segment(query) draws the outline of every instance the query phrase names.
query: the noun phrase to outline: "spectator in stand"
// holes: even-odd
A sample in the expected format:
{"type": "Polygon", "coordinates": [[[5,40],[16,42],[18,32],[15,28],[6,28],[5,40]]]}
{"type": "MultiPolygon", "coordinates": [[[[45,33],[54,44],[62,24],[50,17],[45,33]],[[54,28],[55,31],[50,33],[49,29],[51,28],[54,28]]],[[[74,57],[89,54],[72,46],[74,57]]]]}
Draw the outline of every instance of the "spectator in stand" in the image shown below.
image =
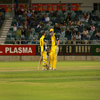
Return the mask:
{"type": "Polygon", "coordinates": [[[64,21],[64,26],[66,26],[66,21],[64,21]]]}
{"type": "MultiPolygon", "coordinates": [[[[19,38],[19,42],[18,40],[17,44],[23,44],[21,38],[19,38]]],[[[15,44],[16,44],[16,43],[15,43],[15,44]]]]}
{"type": "Polygon", "coordinates": [[[82,41],[83,43],[81,44],[89,44],[89,41],[87,40],[82,41]]]}
{"type": "Polygon", "coordinates": [[[27,30],[28,28],[31,34],[32,33],[32,29],[28,26],[27,30]]]}
{"type": "Polygon", "coordinates": [[[19,14],[19,13],[18,9],[15,9],[15,16],[18,16],[19,14]]]}
{"type": "Polygon", "coordinates": [[[72,43],[72,44],[76,44],[76,38],[74,36],[72,43]]]}
{"type": "Polygon", "coordinates": [[[44,24],[42,23],[44,22],[40,22],[37,26],[37,28],[42,29],[43,29],[44,24]]]}
{"type": "Polygon", "coordinates": [[[72,26],[71,21],[69,21],[68,26],[72,27],[70,26],[72,26]]]}
{"type": "Polygon", "coordinates": [[[70,34],[72,35],[74,32],[72,28],[71,29],[70,34]]]}
{"type": "Polygon", "coordinates": [[[13,29],[14,32],[17,31],[17,28],[15,23],[13,29]]]}
{"type": "Polygon", "coordinates": [[[60,26],[60,22],[59,24],[55,23],[55,25],[53,27],[54,31],[59,32],[61,32],[60,26]]]}
{"type": "Polygon", "coordinates": [[[79,19],[77,19],[76,24],[78,27],[80,24],[80,23],[79,19]]]}
{"type": "Polygon", "coordinates": [[[82,42],[80,41],[79,40],[81,40],[81,36],[79,32],[78,32],[76,36],[76,40],[78,40],[76,43],[79,44],[82,42]]]}
{"type": "Polygon", "coordinates": [[[50,19],[46,13],[45,20],[45,22],[49,22],[50,20],[50,19]]]}
{"type": "Polygon", "coordinates": [[[36,19],[36,17],[33,11],[32,14],[30,18],[34,20],[36,19]]]}
{"type": "Polygon", "coordinates": [[[83,39],[87,39],[88,31],[86,27],[85,30],[83,32],[83,39]]]}
{"type": "Polygon", "coordinates": [[[23,44],[27,44],[27,42],[24,38],[23,40],[23,44]]]}
{"type": "Polygon", "coordinates": [[[25,20],[23,24],[24,25],[26,26],[24,27],[28,27],[29,24],[26,17],[25,20]]]}
{"type": "Polygon", "coordinates": [[[71,39],[69,39],[68,42],[68,44],[71,44],[71,39]]]}
{"type": "Polygon", "coordinates": [[[81,20],[79,26],[82,27],[83,25],[81,20]]]}
{"type": "Polygon", "coordinates": [[[31,13],[29,10],[27,16],[30,18],[32,14],[31,13]]]}
{"type": "Polygon", "coordinates": [[[30,6],[29,10],[32,14],[32,10],[30,6]]]}
{"type": "Polygon", "coordinates": [[[36,8],[37,9],[35,6],[34,13],[35,14],[37,14],[36,8]]]}
{"type": "Polygon", "coordinates": [[[63,25],[64,24],[62,19],[61,18],[60,24],[63,25]]]}
{"type": "Polygon", "coordinates": [[[41,11],[38,17],[37,17],[39,21],[40,19],[40,22],[43,18],[42,12],[41,11]]]}
{"type": "Polygon", "coordinates": [[[45,25],[43,23],[43,29],[42,27],[43,31],[45,29],[45,25]]]}
{"type": "Polygon", "coordinates": [[[64,37],[65,35],[65,29],[63,27],[61,33],[64,37]]]}
{"type": "Polygon", "coordinates": [[[90,16],[88,12],[86,14],[87,19],[89,20],[90,16]]]}
{"type": "Polygon", "coordinates": [[[65,33],[65,37],[67,37],[67,35],[71,36],[71,34],[68,27],[67,28],[67,29],[65,33]]]}
{"type": "Polygon", "coordinates": [[[60,25],[60,22],[57,27],[57,29],[60,33],[61,30],[60,25]]]}
{"type": "Polygon", "coordinates": [[[34,19],[32,23],[31,22],[31,27],[34,28],[38,27],[37,26],[36,21],[34,19]]]}
{"type": "Polygon", "coordinates": [[[94,20],[94,17],[92,12],[91,12],[89,20],[94,20]]]}
{"type": "Polygon", "coordinates": [[[56,22],[55,25],[53,27],[54,30],[57,30],[58,28],[58,24],[56,22]]]}
{"type": "Polygon", "coordinates": [[[20,27],[19,27],[16,33],[16,35],[21,36],[21,31],[20,27]]]}
{"type": "Polygon", "coordinates": [[[27,13],[24,12],[23,15],[23,17],[27,17],[27,13]]]}
{"type": "Polygon", "coordinates": [[[72,19],[71,20],[70,22],[69,20],[68,26],[70,26],[74,25],[74,23],[72,19]]]}
{"type": "Polygon", "coordinates": [[[49,17],[53,17],[53,14],[51,10],[50,9],[49,16],[49,17]]]}
{"type": "Polygon", "coordinates": [[[95,36],[99,41],[100,39],[100,35],[97,30],[95,36]]]}
{"type": "Polygon", "coordinates": [[[76,39],[75,33],[73,33],[71,37],[73,41],[74,36],[76,39]]]}
{"type": "Polygon", "coordinates": [[[30,25],[30,19],[27,15],[27,20],[30,25]]]}
{"type": "Polygon", "coordinates": [[[95,31],[95,27],[92,23],[91,30],[94,32],[95,31]]]}
{"type": "Polygon", "coordinates": [[[79,32],[78,32],[76,36],[76,40],[81,40],[81,36],[79,32]]]}
{"type": "Polygon", "coordinates": [[[87,21],[89,20],[87,16],[85,18],[85,22],[89,22],[87,21]]]}
{"type": "Polygon", "coordinates": [[[88,31],[92,30],[91,29],[90,23],[87,28],[88,31]]]}
{"type": "Polygon", "coordinates": [[[81,16],[80,21],[84,22],[85,20],[84,15],[82,13],[81,16]]]}
{"type": "Polygon", "coordinates": [[[73,32],[76,36],[77,32],[74,28],[73,32]]]}
{"type": "Polygon", "coordinates": [[[18,28],[20,25],[20,23],[18,19],[16,23],[15,23],[18,28]]]}
{"type": "Polygon", "coordinates": [[[30,30],[31,29],[27,28],[26,35],[27,38],[29,38],[30,34],[30,30]]]}
{"type": "Polygon", "coordinates": [[[86,27],[84,31],[83,30],[83,35],[88,35],[88,31],[86,27]]]}
{"type": "Polygon", "coordinates": [[[28,11],[29,10],[25,9],[24,13],[27,15],[28,11]]]}
{"type": "Polygon", "coordinates": [[[21,6],[22,13],[25,11],[23,7],[21,6]]]}
{"type": "Polygon", "coordinates": [[[25,37],[26,33],[25,35],[25,30],[26,29],[22,28],[22,35],[24,35],[25,37]]]}
{"type": "Polygon", "coordinates": [[[46,14],[45,13],[42,20],[44,21],[42,22],[45,22],[46,14]]]}
{"type": "Polygon", "coordinates": [[[33,38],[32,44],[36,44],[36,40],[37,39],[33,38]]]}
{"type": "Polygon", "coordinates": [[[27,28],[27,26],[26,28],[24,24],[23,28],[25,31],[26,33],[27,28]]]}
{"type": "Polygon", "coordinates": [[[30,31],[30,33],[32,33],[32,29],[29,27],[28,27],[30,31]]]}
{"type": "Polygon", "coordinates": [[[68,13],[66,20],[67,22],[71,21],[71,18],[69,14],[68,13]]]}
{"type": "Polygon", "coordinates": [[[79,32],[83,32],[83,25],[81,20],[80,22],[80,26],[79,24],[78,30],[79,32]]]}
{"type": "Polygon", "coordinates": [[[59,25],[61,30],[62,30],[63,26],[64,25],[59,23],[58,25],[59,25]]]}
{"type": "Polygon", "coordinates": [[[98,20],[98,16],[96,12],[95,12],[94,16],[94,20],[98,20]]]}
{"type": "Polygon", "coordinates": [[[24,9],[23,11],[22,7],[19,7],[18,11],[19,13],[19,15],[23,15],[24,9]]]}
{"type": "Polygon", "coordinates": [[[57,15],[56,11],[54,11],[52,17],[57,17],[57,15]]]}
{"type": "Polygon", "coordinates": [[[15,44],[17,44],[17,41],[15,37],[14,45],[15,44]]]}
{"type": "Polygon", "coordinates": [[[97,17],[97,12],[95,12],[94,17],[96,17],[97,19],[98,15],[97,17]]]}

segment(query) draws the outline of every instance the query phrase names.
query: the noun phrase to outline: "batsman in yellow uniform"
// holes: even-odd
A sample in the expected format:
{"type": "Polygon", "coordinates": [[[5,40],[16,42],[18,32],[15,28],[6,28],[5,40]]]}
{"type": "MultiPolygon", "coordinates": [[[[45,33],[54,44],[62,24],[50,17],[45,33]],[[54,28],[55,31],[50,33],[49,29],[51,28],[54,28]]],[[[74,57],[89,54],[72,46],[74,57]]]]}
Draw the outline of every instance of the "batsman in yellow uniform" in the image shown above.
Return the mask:
{"type": "Polygon", "coordinates": [[[59,47],[59,38],[55,35],[54,30],[55,29],[50,29],[51,40],[50,38],[51,42],[51,52],[49,54],[49,59],[51,68],[49,69],[54,70],[56,70],[56,68],[57,56],[59,49],[58,45],[59,47]]]}
{"type": "Polygon", "coordinates": [[[43,30],[42,35],[42,37],[40,39],[40,43],[41,51],[41,55],[43,58],[43,65],[42,70],[45,70],[47,68],[48,71],[47,58],[47,49],[45,37],[45,32],[43,30]]]}

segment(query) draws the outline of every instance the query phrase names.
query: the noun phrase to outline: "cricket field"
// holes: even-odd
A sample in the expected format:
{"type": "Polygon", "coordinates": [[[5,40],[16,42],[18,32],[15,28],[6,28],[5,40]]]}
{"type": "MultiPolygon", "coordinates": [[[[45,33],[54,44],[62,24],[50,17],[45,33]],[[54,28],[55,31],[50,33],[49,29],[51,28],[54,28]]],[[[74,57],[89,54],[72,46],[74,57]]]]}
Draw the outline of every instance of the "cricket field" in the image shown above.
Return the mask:
{"type": "Polygon", "coordinates": [[[43,71],[41,70],[37,70],[38,68],[38,62],[0,62],[0,100],[100,100],[100,61],[62,61],[64,62],[59,61],[58,63],[57,61],[57,70],[47,70],[43,71]]]}

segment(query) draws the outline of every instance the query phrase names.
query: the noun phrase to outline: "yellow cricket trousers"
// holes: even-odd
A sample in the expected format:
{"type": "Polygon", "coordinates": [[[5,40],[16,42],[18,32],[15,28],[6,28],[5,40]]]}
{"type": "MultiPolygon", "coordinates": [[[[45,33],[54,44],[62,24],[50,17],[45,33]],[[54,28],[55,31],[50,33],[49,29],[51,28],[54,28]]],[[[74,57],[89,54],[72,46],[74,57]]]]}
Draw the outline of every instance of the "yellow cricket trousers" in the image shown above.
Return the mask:
{"type": "Polygon", "coordinates": [[[55,47],[52,47],[51,51],[49,57],[50,55],[50,62],[51,68],[57,69],[56,68],[57,56],[58,53],[57,46],[53,46],[55,47]]]}
{"type": "Polygon", "coordinates": [[[43,62],[43,67],[41,68],[46,68],[47,62],[47,52],[45,51],[42,52],[43,62]]]}

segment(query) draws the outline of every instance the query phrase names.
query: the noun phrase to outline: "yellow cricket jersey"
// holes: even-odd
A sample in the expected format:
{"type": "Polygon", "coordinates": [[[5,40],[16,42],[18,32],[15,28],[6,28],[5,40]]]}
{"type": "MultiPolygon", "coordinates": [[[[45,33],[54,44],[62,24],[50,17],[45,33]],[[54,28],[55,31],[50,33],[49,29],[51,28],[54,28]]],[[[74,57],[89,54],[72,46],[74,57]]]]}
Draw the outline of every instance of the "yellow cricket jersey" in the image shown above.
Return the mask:
{"type": "Polygon", "coordinates": [[[41,51],[42,53],[45,49],[45,36],[42,36],[40,39],[40,43],[41,51]]]}
{"type": "Polygon", "coordinates": [[[57,43],[56,42],[60,39],[58,38],[57,37],[54,33],[51,37],[51,47],[57,46],[57,43]]]}

